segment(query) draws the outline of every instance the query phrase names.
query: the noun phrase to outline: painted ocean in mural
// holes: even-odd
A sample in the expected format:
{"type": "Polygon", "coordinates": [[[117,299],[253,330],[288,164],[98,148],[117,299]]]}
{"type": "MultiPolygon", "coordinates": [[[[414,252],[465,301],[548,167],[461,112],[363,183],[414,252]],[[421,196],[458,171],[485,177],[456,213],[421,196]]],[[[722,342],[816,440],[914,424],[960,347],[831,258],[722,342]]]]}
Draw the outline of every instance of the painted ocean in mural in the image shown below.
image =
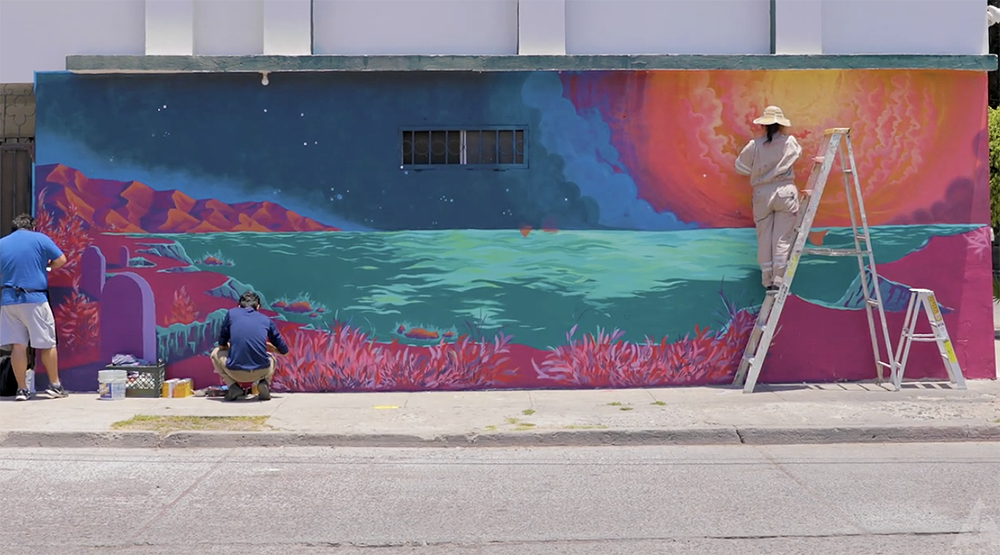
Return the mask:
{"type": "MultiPolygon", "coordinates": [[[[379,338],[407,344],[435,343],[465,334],[507,334],[534,348],[543,349],[563,343],[567,329],[597,330],[628,321],[627,339],[641,340],[647,336],[681,337],[691,331],[691,324],[714,329],[729,323],[718,296],[746,303],[759,299],[752,229],[667,232],[572,231],[524,236],[517,232],[465,231],[370,233],[274,233],[261,237],[253,233],[195,234],[146,236],[177,242],[176,256],[190,268],[221,273],[262,293],[268,306],[291,322],[316,325],[336,319],[356,326],[379,338]],[[668,316],[675,312],[685,313],[685,322],[668,316]],[[421,314],[423,321],[405,321],[411,314],[421,314]]],[[[811,257],[800,266],[803,285],[797,296],[821,306],[846,309],[843,297],[859,277],[856,260],[811,257]]],[[[883,262],[893,262],[923,246],[933,236],[955,235],[973,230],[968,226],[878,228],[873,235],[883,262]]],[[[850,230],[836,230],[826,236],[826,246],[847,247],[850,230]]],[[[143,236],[129,236],[142,245],[143,236]]]]}
{"type": "MultiPolygon", "coordinates": [[[[958,94],[972,103],[985,93],[985,80],[962,72],[618,72],[581,73],[277,75],[269,88],[234,75],[107,77],[39,74],[38,159],[35,180],[39,225],[66,251],[71,263],[51,276],[65,382],[80,390],[94,387],[97,369],[119,351],[167,360],[169,377],[194,377],[199,388],[216,382],[207,358],[225,310],[248,288],[259,292],[293,350],[278,366],[277,389],[297,391],[419,390],[501,387],[623,387],[730,383],[762,298],[747,187],[730,169],[757,107],[782,101],[808,154],[823,127],[854,120],[859,171],[879,177],[865,181],[882,288],[893,336],[899,332],[910,286],[936,290],[967,377],[992,377],[989,235],[986,223],[985,118],[941,99],[958,94]],[[417,166],[407,129],[489,129],[521,129],[525,165],[469,167],[417,166]],[[911,124],[912,117],[950,119],[946,130],[911,124]],[[953,157],[926,155],[948,143],[953,157]],[[399,83],[422,95],[417,106],[399,83]],[[901,150],[882,148],[891,139],[901,150]]],[[[874,377],[856,260],[807,257],[800,270],[761,381],[856,380],[874,377]]],[[[836,247],[849,244],[839,172],[833,172],[812,244],[836,247]]],[[[917,345],[907,376],[943,376],[932,345],[917,345]]],[[[801,186],[809,167],[799,164],[801,186]]]]}

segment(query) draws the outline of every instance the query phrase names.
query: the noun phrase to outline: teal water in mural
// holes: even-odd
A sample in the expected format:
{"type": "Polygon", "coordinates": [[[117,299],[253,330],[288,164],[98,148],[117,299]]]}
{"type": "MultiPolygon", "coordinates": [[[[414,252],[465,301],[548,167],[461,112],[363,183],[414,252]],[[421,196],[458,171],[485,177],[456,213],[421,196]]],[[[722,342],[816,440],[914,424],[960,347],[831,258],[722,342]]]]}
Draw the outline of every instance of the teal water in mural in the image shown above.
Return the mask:
{"type": "MultiPolygon", "coordinates": [[[[755,260],[755,237],[752,228],[669,232],[565,231],[558,232],[474,231],[274,233],[238,233],[155,235],[177,241],[199,269],[222,273],[258,291],[289,320],[323,326],[335,318],[373,333],[378,339],[420,344],[412,338],[415,327],[438,335],[503,331],[518,342],[542,349],[564,343],[566,332],[576,324],[582,332],[599,328],[623,328],[627,340],[642,341],[645,336],[676,339],[692,332],[694,324],[720,330],[727,320],[720,292],[739,308],[756,305],[763,296],[755,260]],[[308,301],[310,310],[301,313],[287,310],[296,301],[308,301]],[[203,264],[211,256],[224,265],[203,264]]],[[[792,291],[817,304],[834,306],[858,275],[856,259],[805,257],[792,291]]],[[[872,229],[878,263],[892,262],[924,246],[931,236],[960,234],[977,226],[898,226],[872,229]]],[[[850,245],[850,232],[834,228],[824,237],[823,246],[841,247],[850,245]]]]}

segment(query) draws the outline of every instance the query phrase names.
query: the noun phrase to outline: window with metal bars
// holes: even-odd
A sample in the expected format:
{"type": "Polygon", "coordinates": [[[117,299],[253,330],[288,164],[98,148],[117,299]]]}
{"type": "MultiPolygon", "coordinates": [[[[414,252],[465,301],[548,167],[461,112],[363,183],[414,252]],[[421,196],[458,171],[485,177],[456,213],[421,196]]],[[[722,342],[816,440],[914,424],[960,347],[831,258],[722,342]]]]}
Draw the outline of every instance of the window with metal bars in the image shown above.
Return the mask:
{"type": "Polygon", "coordinates": [[[434,167],[503,168],[526,167],[525,144],[525,130],[516,128],[495,128],[491,129],[461,130],[407,129],[401,131],[401,166],[406,169],[418,169],[434,167]]]}

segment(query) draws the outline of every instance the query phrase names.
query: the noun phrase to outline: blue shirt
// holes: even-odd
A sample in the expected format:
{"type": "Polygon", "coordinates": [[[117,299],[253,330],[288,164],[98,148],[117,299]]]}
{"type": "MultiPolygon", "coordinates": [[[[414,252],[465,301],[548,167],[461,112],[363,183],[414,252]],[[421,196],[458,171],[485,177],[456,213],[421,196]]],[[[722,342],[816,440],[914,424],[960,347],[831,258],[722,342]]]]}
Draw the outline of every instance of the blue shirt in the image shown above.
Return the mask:
{"type": "Polygon", "coordinates": [[[237,307],[229,310],[224,319],[219,336],[219,346],[228,344],[227,368],[234,370],[252,371],[267,368],[271,363],[266,347],[267,340],[282,354],[287,354],[289,349],[271,319],[267,316],[250,308],[237,307]]]}
{"type": "Polygon", "coordinates": [[[14,232],[0,240],[0,305],[9,305],[47,302],[46,291],[48,287],[46,268],[49,262],[57,259],[64,254],[50,238],[39,232],[21,229],[14,232]],[[40,292],[17,292],[13,287],[40,292]]]}

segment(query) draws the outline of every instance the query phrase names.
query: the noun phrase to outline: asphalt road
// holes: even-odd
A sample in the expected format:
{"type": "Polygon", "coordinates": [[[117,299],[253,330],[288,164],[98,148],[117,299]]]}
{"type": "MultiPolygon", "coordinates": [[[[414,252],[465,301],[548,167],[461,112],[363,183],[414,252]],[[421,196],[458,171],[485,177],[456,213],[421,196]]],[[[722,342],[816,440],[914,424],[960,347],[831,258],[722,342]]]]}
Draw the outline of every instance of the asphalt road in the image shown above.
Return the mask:
{"type": "Polygon", "coordinates": [[[299,448],[216,450],[0,449],[0,554],[279,554],[322,553],[376,555],[695,554],[819,554],[1000,555],[1000,443],[793,446],[525,448],[491,449],[360,449],[299,448]]]}

